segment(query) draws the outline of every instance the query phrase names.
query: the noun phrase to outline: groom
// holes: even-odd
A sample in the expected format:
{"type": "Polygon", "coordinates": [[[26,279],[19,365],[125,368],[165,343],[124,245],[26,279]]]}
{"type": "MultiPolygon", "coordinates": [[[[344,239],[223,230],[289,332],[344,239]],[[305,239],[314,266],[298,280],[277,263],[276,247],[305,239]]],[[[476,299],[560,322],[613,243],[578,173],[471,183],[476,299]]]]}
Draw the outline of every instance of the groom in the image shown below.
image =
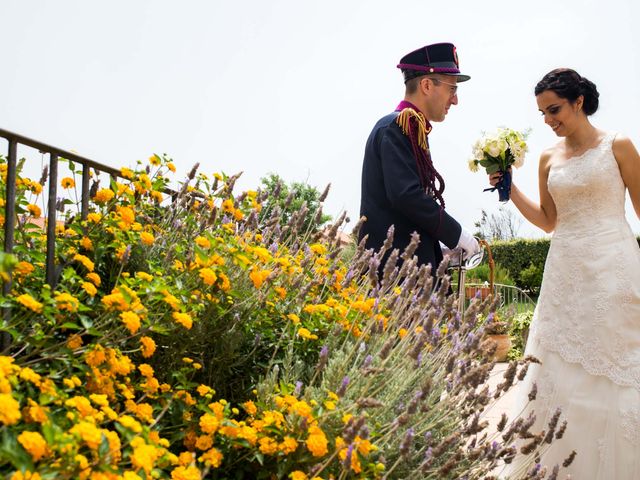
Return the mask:
{"type": "Polygon", "coordinates": [[[432,129],[431,122],[442,122],[451,106],[458,103],[457,93],[458,83],[470,80],[469,76],[461,74],[455,47],[449,43],[438,43],[420,48],[404,56],[398,65],[404,76],[405,96],[394,112],[380,119],[374,127],[366,143],[362,174],[360,215],[367,218],[359,233],[360,239],[367,235],[366,247],[378,251],[386,239],[388,229],[394,225],[393,248],[398,248],[401,252],[409,245],[413,231],[419,234],[420,242],[415,253],[420,264],[431,264],[433,275],[443,257],[440,241],[449,249],[462,248],[465,258],[479,251],[479,246],[474,237],[446,212],[443,194],[445,186],[444,180],[435,168],[429,147],[428,136],[432,129]]]}

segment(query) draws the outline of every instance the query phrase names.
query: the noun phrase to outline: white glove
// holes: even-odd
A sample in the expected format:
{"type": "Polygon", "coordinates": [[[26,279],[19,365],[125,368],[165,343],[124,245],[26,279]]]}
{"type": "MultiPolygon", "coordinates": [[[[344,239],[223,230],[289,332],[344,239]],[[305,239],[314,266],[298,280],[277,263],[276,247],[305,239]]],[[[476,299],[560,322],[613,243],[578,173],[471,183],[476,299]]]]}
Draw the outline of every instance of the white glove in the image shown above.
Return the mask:
{"type": "Polygon", "coordinates": [[[456,248],[461,248],[464,252],[464,260],[468,258],[479,252],[480,246],[476,239],[469,233],[466,229],[462,228],[459,240],[456,248]]]}
{"type": "Polygon", "coordinates": [[[457,247],[453,249],[449,249],[447,246],[440,242],[440,245],[443,256],[449,256],[449,267],[456,267],[460,265],[462,248],[457,247]]]}

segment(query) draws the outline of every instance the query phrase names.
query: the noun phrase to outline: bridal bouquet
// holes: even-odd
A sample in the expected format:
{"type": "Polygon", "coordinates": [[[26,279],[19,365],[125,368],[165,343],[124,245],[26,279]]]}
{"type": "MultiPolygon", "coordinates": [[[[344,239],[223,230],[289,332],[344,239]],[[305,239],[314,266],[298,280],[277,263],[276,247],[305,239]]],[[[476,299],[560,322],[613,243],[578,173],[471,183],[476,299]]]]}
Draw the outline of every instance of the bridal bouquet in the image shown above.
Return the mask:
{"type": "Polygon", "coordinates": [[[523,165],[525,153],[527,152],[527,145],[525,141],[530,131],[521,132],[506,128],[499,128],[495,133],[485,134],[474,143],[473,150],[473,156],[469,161],[470,171],[477,172],[480,166],[484,167],[488,175],[499,172],[503,173],[502,178],[496,186],[484,190],[489,191],[499,190],[499,201],[504,202],[509,201],[511,186],[511,173],[508,167],[512,165],[518,168],[523,165]]]}

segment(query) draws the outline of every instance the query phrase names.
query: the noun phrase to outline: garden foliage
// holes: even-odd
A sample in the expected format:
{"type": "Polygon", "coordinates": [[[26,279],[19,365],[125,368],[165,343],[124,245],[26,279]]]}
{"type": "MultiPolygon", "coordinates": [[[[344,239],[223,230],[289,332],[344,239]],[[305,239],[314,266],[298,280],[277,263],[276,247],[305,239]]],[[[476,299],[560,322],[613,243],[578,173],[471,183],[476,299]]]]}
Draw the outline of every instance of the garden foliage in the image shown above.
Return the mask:
{"type": "Polygon", "coordinates": [[[495,262],[505,269],[518,287],[531,292],[535,293],[539,292],[542,276],[550,242],[549,239],[516,239],[508,241],[497,241],[491,244],[493,255],[495,262]]]}
{"type": "MultiPolygon", "coordinates": [[[[455,297],[448,295],[449,279],[440,271],[436,281],[426,267],[416,267],[414,254],[417,238],[406,252],[392,252],[391,259],[404,258],[401,269],[387,265],[381,278],[376,274],[384,251],[375,255],[359,246],[348,264],[340,255],[338,235],[344,216],[325,232],[310,224],[304,203],[283,224],[281,206],[264,191],[232,192],[236,177],[201,174],[194,168],[172,196],[166,194],[174,167],[168,158],[153,155],[148,166],[121,170],[121,177],[106,185],[94,184],[89,217],[81,220],[76,201],[61,202],[63,223],[56,226],[57,283],[53,289],[44,283],[45,237],[41,224],[34,221],[43,215],[39,202],[46,175],[39,182],[20,176],[18,183],[16,245],[13,256],[1,256],[3,281],[11,281],[11,293],[1,298],[5,314],[1,330],[11,341],[0,357],[0,475],[12,479],[142,479],[367,478],[489,478],[502,463],[524,454],[532,460],[530,478],[544,478],[544,470],[533,463],[538,453],[562,431],[530,432],[532,417],[490,426],[482,414],[524,376],[531,359],[512,361],[498,387],[488,387],[493,345],[485,339],[481,318],[492,319],[490,302],[474,300],[466,313],[457,311],[455,297]],[[260,214],[265,204],[273,205],[269,215],[260,214]]],[[[78,176],[71,165],[72,176],[61,179],[61,187],[73,192],[78,176]]],[[[2,199],[5,194],[6,162],[0,160],[2,199]]],[[[323,220],[322,214],[314,210],[312,218],[323,220]]]]}

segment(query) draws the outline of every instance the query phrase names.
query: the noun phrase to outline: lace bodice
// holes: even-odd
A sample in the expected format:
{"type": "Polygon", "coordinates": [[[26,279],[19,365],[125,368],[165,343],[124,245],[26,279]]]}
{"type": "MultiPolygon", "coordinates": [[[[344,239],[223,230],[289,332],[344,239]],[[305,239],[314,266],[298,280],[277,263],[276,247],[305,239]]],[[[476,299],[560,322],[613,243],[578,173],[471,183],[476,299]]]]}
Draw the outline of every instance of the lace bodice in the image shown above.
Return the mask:
{"type": "Polygon", "coordinates": [[[625,217],[625,187],[612,151],[613,134],[607,134],[598,146],[560,165],[551,167],[548,180],[548,188],[556,206],[557,222],[546,262],[541,292],[532,327],[533,338],[545,348],[558,353],[567,361],[580,364],[592,375],[605,375],[619,385],[632,386],[640,391],[640,249],[625,217]]]}
{"type": "Polygon", "coordinates": [[[618,165],[612,153],[612,143],[615,135],[609,133],[602,140],[600,144],[579,156],[573,157],[560,166],[552,166],[548,177],[548,187],[557,209],[557,223],[554,236],[597,234],[601,230],[607,228],[619,228],[626,224],[624,205],[625,201],[625,187],[619,171],[618,165]]]}

